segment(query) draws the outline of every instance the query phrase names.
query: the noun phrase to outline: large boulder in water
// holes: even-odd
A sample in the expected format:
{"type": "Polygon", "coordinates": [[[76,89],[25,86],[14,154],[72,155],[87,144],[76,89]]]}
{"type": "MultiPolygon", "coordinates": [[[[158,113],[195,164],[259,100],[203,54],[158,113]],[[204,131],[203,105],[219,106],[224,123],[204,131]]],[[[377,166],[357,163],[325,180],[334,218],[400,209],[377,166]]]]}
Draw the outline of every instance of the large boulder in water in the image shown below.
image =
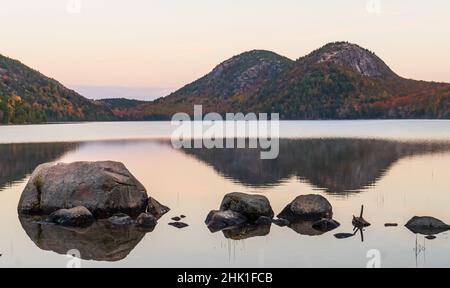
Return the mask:
{"type": "Polygon", "coordinates": [[[251,221],[255,221],[262,216],[273,218],[274,214],[269,201],[265,196],[259,195],[253,195],[235,192],[235,193],[226,194],[221,204],[220,210],[223,211],[230,210],[241,214],[246,217],[251,221]]]}
{"type": "Polygon", "coordinates": [[[45,164],[38,166],[31,176],[29,181],[22,194],[18,207],[19,214],[28,214],[47,215],[59,209],[69,209],[79,206],[84,206],[93,213],[96,218],[105,218],[117,213],[125,213],[136,216],[146,211],[148,199],[146,189],[127,169],[122,163],[106,161],[104,162],[77,162],[69,164],[45,164]]]}
{"type": "Polygon", "coordinates": [[[421,217],[415,216],[405,225],[409,230],[416,234],[431,235],[433,235],[441,233],[450,230],[450,226],[438,219],[431,217],[425,216],[427,217],[421,217]]]}
{"type": "Polygon", "coordinates": [[[293,200],[290,204],[286,206],[282,212],[276,217],[280,218],[285,219],[291,222],[295,222],[301,220],[319,220],[323,218],[331,219],[333,214],[331,205],[327,199],[320,195],[302,195],[293,200]]]}

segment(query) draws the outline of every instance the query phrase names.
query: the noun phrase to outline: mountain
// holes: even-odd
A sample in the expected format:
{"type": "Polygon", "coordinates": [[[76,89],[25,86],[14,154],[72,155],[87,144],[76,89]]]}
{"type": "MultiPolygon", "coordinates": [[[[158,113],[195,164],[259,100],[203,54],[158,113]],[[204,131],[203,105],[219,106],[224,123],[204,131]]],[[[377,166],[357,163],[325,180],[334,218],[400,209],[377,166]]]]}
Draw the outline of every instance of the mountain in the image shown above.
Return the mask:
{"type": "Polygon", "coordinates": [[[152,102],[128,108],[116,110],[116,116],[122,119],[168,119],[176,112],[193,113],[193,105],[202,104],[204,112],[215,112],[222,113],[231,112],[280,113],[281,119],[400,119],[427,118],[450,119],[450,84],[410,80],[399,76],[394,72],[375,54],[357,45],[346,42],[330,43],[306,56],[294,61],[269,51],[255,50],[238,55],[220,64],[205,76],[168,96],[152,102]]]}
{"type": "Polygon", "coordinates": [[[269,51],[259,50],[253,50],[236,56],[220,64],[216,67],[208,74],[194,82],[185,86],[168,96],[140,106],[131,108],[126,111],[121,110],[121,114],[117,116],[132,119],[137,117],[144,120],[165,119],[169,119],[173,113],[181,112],[192,113],[194,104],[201,104],[209,111],[225,112],[233,109],[232,104],[240,101],[249,95],[255,94],[271,81],[280,77],[282,73],[292,65],[294,61],[269,51]]]}
{"type": "Polygon", "coordinates": [[[116,119],[111,110],[102,103],[90,100],[67,88],[58,82],[26,66],[18,61],[0,55],[0,124],[20,124],[50,122],[71,121],[95,121],[112,120],[116,119]]]}
{"type": "Polygon", "coordinates": [[[13,124],[70,121],[141,120],[169,120],[176,112],[184,112],[193,115],[193,105],[203,105],[203,112],[217,112],[223,114],[230,112],[279,113],[281,119],[450,119],[450,84],[412,80],[403,78],[391,70],[387,64],[372,52],[357,45],[346,42],[335,42],[326,45],[309,54],[294,61],[272,52],[263,50],[255,50],[243,53],[221,63],[208,74],[165,97],[150,102],[122,99],[109,99],[98,101],[89,100],[49,78],[17,61],[0,55],[0,124],[9,122],[13,124]]]}

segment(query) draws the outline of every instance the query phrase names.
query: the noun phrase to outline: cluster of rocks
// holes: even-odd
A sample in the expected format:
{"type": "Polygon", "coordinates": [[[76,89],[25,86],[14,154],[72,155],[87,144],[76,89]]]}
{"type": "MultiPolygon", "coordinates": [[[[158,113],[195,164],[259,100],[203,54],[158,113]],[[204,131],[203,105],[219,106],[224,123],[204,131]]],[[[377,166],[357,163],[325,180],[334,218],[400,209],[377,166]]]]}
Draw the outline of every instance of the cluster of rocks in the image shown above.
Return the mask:
{"type": "MultiPolygon", "coordinates": [[[[340,223],[333,219],[333,213],[332,206],[327,199],[320,195],[303,195],[296,198],[290,203],[278,214],[276,219],[274,219],[274,213],[267,198],[260,195],[252,195],[236,192],[225,195],[219,210],[214,210],[209,213],[205,221],[205,223],[211,232],[215,232],[222,231],[226,238],[237,239],[243,239],[251,237],[267,235],[270,231],[270,227],[272,223],[282,227],[287,226],[299,234],[313,236],[319,235],[333,230],[339,227],[340,223]]],[[[427,239],[435,239],[435,235],[450,230],[450,226],[438,219],[431,217],[419,217],[415,216],[405,226],[414,233],[419,234],[427,235],[427,239]]],[[[352,223],[356,229],[362,229],[371,225],[363,217],[363,206],[359,217],[353,217],[352,223]]],[[[342,233],[334,235],[339,239],[343,239],[351,237],[355,235],[357,231],[352,233],[342,233]]],[[[394,227],[399,226],[395,223],[386,223],[385,227],[394,227]]]]}
{"type": "MultiPolygon", "coordinates": [[[[128,170],[122,163],[109,161],[102,162],[77,162],[69,164],[45,164],[38,166],[31,176],[20,198],[18,209],[20,216],[37,216],[45,217],[46,222],[69,227],[89,227],[98,220],[106,221],[113,226],[132,226],[148,231],[152,231],[161,217],[167,213],[170,209],[147,195],[146,189],[128,170]]],[[[205,222],[211,232],[223,231],[227,238],[240,239],[268,234],[272,223],[282,227],[286,226],[301,234],[308,235],[319,235],[337,228],[341,225],[333,219],[332,205],[321,195],[303,195],[296,198],[290,203],[274,218],[274,212],[268,199],[261,195],[253,195],[235,192],[225,195],[219,209],[209,212],[205,222]]],[[[405,226],[414,233],[422,234],[430,236],[450,230],[450,226],[433,217],[419,217],[415,216],[405,226]]],[[[360,217],[353,217],[353,224],[357,227],[365,227],[371,224],[364,220],[362,207],[360,217]]],[[[181,221],[185,216],[181,215],[173,218],[169,224],[180,229],[189,226],[181,221]]],[[[385,223],[387,227],[398,226],[394,223],[385,223]]],[[[355,234],[341,234],[342,238],[355,234]]]]}
{"type": "Polygon", "coordinates": [[[205,223],[211,232],[223,231],[226,236],[230,236],[230,232],[236,234],[249,236],[249,230],[258,231],[258,235],[267,234],[270,229],[270,225],[273,223],[282,227],[287,226],[301,234],[318,235],[332,230],[340,226],[338,222],[332,219],[332,206],[325,198],[319,195],[306,195],[300,196],[295,199],[274,219],[274,213],[268,199],[261,195],[252,195],[236,192],[225,195],[219,210],[214,210],[209,213],[205,221],[205,223]]]}
{"type": "Polygon", "coordinates": [[[19,214],[23,216],[28,215],[34,215],[47,216],[46,221],[55,224],[73,227],[87,227],[93,224],[96,220],[105,219],[115,226],[134,225],[141,228],[151,230],[156,226],[158,219],[171,209],[161,204],[156,200],[148,196],[145,188],[128,170],[122,163],[109,161],[103,162],[77,162],[69,164],[45,164],[38,166],[31,176],[21,196],[18,207],[19,214]]]}
{"type": "Polygon", "coordinates": [[[185,218],[187,217],[184,215],[179,215],[181,216],[176,216],[171,218],[171,220],[175,222],[171,222],[167,224],[176,228],[181,229],[189,226],[189,225],[183,222],[180,221],[185,218]]]}

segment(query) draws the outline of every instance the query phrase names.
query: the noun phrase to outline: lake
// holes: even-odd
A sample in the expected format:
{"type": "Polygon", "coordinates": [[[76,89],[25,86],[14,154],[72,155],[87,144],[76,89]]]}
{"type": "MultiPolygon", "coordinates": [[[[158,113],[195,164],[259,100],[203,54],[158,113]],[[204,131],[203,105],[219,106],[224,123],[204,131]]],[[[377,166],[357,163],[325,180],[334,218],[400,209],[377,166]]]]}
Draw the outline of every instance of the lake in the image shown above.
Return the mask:
{"type": "Polygon", "coordinates": [[[380,254],[381,267],[450,267],[450,241],[448,232],[438,234],[434,240],[429,240],[423,235],[413,233],[403,226],[413,216],[433,216],[450,224],[450,121],[415,121],[283,121],[280,130],[281,137],[279,158],[272,160],[261,160],[258,149],[174,149],[169,139],[172,128],[169,122],[135,122],[60,124],[17,126],[0,126],[0,226],[2,230],[0,240],[0,267],[65,267],[69,259],[64,253],[73,247],[89,253],[89,260],[81,260],[82,267],[365,267],[375,251],[380,254]],[[161,219],[153,232],[144,233],[122,229],[110,231],[104,227],[95,225],[85,232],[56,227],[40,227],[19,219],[17,211],[18,200],[30,174],[39,164],[49,162],[97,161],[110,160],[123,162],[147,189],[149,195],[172,209],[161,219]],[[232,233],[223,232],[211,233],[203,222],[210,211],[218,209],[224,195],[231,192],[255,193],[267,196],[276,215],[297,196],[307,194],[320,194],[329,200],[333,207],[334,219],[342,224],[338,229],[323,234],[304,227],[280,227],[273,224],[268,228],[232,233]],[[335,233],[353,233],[352,216],[358,214],[362,204],[365,208],[364,216],[372,225],[350,238],[336,239],[335,233]],[[170,218],[182,214],[186,215],[187,228],[179,229],[169,226],[170,218]],[[385,227],[384,223],[398,223],[399,227],[385,227]]]}

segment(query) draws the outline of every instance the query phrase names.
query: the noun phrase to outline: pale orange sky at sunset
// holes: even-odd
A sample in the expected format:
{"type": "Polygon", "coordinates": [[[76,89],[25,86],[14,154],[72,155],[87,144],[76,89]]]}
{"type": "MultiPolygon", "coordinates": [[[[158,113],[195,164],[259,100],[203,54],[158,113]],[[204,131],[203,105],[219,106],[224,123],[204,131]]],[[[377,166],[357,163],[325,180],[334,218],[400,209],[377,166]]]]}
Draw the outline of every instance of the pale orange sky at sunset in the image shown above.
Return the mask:
{"type": "Polygon", "coordinates": [[[17,59],[70,87],[95,86],[142,88],[154,88],[161,93],[174,90],[208,73],[213,67],[232,56],[251,49],[265,49],[296,59],[331,41],[350,41],[372,50],[379,56],[397,73],[408,78],[450,82],[450,39],[447,32],[450,27],[450,2],[442,0],[429,1],[403,0],[376,0],[374,7],[366,5],[372,0],[327,1],[269,0],[135,0],[131,1],[107,0],[79,0],[80,10],[67,9],[67,3],[73,0],[0,0],[0,18],[2,22],[0,54],[17,59]]]}

